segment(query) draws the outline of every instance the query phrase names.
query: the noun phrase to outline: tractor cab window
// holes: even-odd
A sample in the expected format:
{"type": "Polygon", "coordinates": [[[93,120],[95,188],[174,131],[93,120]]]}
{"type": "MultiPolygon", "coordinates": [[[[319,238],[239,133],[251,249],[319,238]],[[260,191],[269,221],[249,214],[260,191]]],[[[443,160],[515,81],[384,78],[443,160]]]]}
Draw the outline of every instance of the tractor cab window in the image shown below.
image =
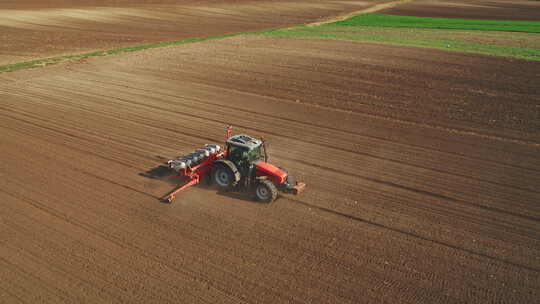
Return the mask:
{"type": "Polygon", "coordinates": [[[244,158],[243,155],[246,151],[247,152],[245,148],[240,147],[232,145],[229,145],[228,150],[228,159],[234,161],[240,160],[244,158]]]}
{"type": "Polygon", "coordinates": [[[261,146],[257,146],[259,147],[253,148],[250,152],[249,150],[248,157],[250,162],[255,162],[260,160],[264,158],[262,155],[261,146]]]}
{"type": "Polygon", "coordinates": [[[253,163],[264,159],[263,153],[264,153],[261,146],[256,147],[250,150],[246,148],[233,145],[229,145],[228,150],[228,159],[234,162],[241,161],[246,161],[253,163]]]}

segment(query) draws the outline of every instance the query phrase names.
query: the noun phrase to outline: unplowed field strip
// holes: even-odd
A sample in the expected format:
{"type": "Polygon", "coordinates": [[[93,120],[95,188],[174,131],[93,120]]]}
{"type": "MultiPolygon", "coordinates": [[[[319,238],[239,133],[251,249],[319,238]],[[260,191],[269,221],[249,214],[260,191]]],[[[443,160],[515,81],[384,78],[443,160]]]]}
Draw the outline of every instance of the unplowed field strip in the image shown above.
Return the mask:
{"type": "Polygon", "coordinates": [[[436,51],[336,41],[285,39],[249,36],[160,49],[11,73],[0,87],[0,125],[2,160],[0,164],[0,253],[0,294],[14,302],[179,303],[353,303],[366,302],[435,303],[534,302],[539,296],[540,279],[540,164],[537,127],[533,111],[540,103],[531,79],[539,64],[493,57],[452,54],[436,51]],[[246,195],[220,192],[201,186],[182,193],[171,206],[157,200],[175,186],[175,180],[150,179],[141,175],[173,157],[188,152],[205,143],[222,143],[226,124],[233,124],[235,132],[264,136],[270,141],[270,161],[286,168],[308,184],[308,190],[299,197],[284,196],[271,205],[252,203],[246,195]],[[478,97],[477,91],[494,93],[488,98],[478,97]],[[456,106],[471,116],[449,115],[458,112],[456,106]],[[509,113],[519,121],[499,117],[509,113]]]}

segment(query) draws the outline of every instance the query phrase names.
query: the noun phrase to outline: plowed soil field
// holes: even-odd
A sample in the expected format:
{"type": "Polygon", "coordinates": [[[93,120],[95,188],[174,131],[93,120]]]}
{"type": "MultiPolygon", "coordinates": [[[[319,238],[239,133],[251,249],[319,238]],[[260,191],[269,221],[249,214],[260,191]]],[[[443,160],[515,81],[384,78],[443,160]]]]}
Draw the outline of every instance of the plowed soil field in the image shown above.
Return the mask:
{"type": "Polygon", "coordinates": [[[533,303],[540,297],[540,183],[539,88],[535,84],[539,63],[420,49],[348,42],[244,36],[101,58],[3,74],[0,89],[0,125],[2,160],[0,167],[0,302],[156,303],[533,303]],[[222,143],[227,123],[236,131],[269,138],[271,162],[284,166],[308,184],[308,191],[297,197],[285,195],[272,204],[253,203],[245,194],[220,194],[214,189],[198,185],[179,195],[174,205],[160,203],[158,198],[174,188],[174,181],[145,177],[168,159],[207,143],[222,143]]]}
{"type": "MultiPolygon", "coordinates": [[[[538,83],[539,62],[417,48],[342,41],[247,35],[110,56],[67,61],[57,65],[0,74],[0,303],[536,303],[540,296],[540,90],[538,83]],[[223,143],[226,125],[232,125],[235,132],[267,137],[271,162],[286,168],[309,186],[300,196],[283,195],[272,204],[256,203],[242,193],[220,193],[213,187],[198,185],[180,194],[172,205],[158,199],[176,187],[179,181],[157,174],[168,159],[187,153],[206,143],[223,143]]],[[[0,41],[14,42],[10,47],[0,43],[0,64],[38,57],[158,41],[260,29],[319,20],[336,14],[358,10],[383,1],[236,1],[234,8],[223,1],[103,1],[7,1],[0,3],[0,41]],[[43,39],[50,39],[50,47],[41,47],[43,39]]],[[[502,1],[490,1],[501,12],[502,1]]]]}
{"type": "Polygon", "coordinates": [[[359,1],[305,0],[217,0],[212,1],[180,0],[125,0],[121,1],[93,0],[1,0],[0,5],[0,65],[8,64],[40,58],[65,55],[137,45],[148,43],[259,30],[311,22],[327,17],[362,9],[376,3],[386,2],[382,0],[359,1]]]}
{"type": "Polygon", "coordinates": [[[381,13],[411,16],[443,17],[454,18],[482,19],[505,20],[540,20],[540,2],[532,0],[477,0],[473,1],[465,0],[451,0],[447,1],[441,0],[415,0],[381,11],[381,13]]]}

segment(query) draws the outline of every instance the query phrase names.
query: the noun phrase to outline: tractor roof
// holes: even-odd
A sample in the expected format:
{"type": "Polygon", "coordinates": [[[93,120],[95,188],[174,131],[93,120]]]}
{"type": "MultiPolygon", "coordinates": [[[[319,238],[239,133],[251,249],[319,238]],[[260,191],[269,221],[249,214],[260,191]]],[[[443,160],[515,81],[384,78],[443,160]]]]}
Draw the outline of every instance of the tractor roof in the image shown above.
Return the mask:
{"type": "Polygon", "coordinates": [[[235,135],[231,137],[227,140],[227,143],[232,145],[239,146],[246,148],[250,150],[259,146],[262,144],[262,141],[256,138],[254,138],[248,135],[242,134],[238,134],[240,135],[235,135]]]}

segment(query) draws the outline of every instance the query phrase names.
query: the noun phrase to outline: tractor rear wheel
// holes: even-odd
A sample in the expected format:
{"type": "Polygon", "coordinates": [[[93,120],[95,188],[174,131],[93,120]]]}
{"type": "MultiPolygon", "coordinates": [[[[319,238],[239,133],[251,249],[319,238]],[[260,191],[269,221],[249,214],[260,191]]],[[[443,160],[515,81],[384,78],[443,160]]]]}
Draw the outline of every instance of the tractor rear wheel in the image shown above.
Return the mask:
{"type": "Polygon", "coordinates": [[[221,166],[217,168],[216,168],[213,173],[213,182],[223,189],[226,189],[231,188],[234,182],[234,177],[233,173],[230,169],[226,167],[221,166]]]}
{"type": "Polygon", "coordinates": [[[257,201],[259,201],[269,203],[275,201],[277,197],[278,193],[278,191],[275,185],[269,180],[261,180],[257,185],[255,189],[255,196],[257,201]]]}

